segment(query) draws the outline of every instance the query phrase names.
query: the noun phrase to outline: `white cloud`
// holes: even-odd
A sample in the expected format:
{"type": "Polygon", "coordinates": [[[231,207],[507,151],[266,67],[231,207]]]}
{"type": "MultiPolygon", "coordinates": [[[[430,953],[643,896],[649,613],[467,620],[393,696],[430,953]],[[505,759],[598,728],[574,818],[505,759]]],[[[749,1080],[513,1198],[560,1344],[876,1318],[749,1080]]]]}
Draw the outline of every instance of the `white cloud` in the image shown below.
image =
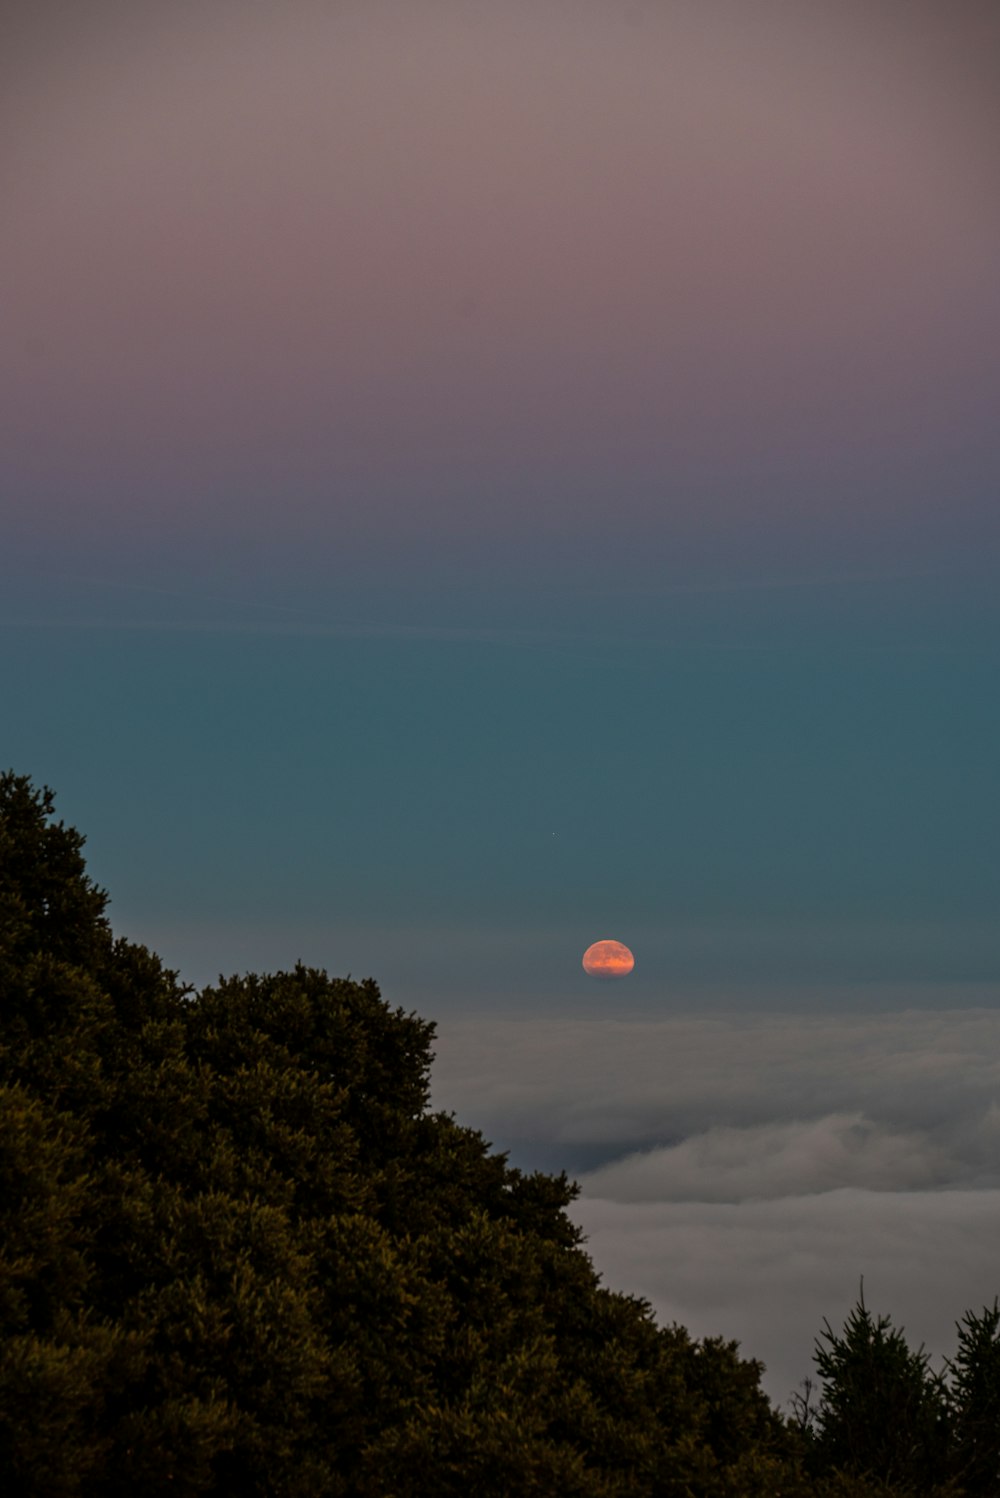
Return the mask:
{"type": "Polygon", "coordinates": [[[920,1133],[905,1133],[877,1126],[860,1113],[828,1115],[816,1120],[758,1125],[746,1128],[716,1127],[673,1146],[631,1154],[581,1177],[584,1193],[620,1202],[686,1201],[723,1202],[813,1194],[853,1185],[883,1191],[946,1185],[955,1176],[955,1162],[949,1153],[920,1133]]]}

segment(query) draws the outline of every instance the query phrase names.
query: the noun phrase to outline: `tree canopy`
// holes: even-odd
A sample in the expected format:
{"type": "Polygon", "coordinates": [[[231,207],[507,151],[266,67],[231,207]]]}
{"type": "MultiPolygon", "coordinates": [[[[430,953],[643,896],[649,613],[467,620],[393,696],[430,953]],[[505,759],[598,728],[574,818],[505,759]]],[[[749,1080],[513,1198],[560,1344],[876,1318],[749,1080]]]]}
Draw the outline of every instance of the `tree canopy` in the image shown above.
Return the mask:
{"type": "Polygon", "coordinates": [[[5,1495],[223,1494],[384,1495],[661,1495],[694,1498],[933,1491],[916,1451],[889,1459],[875,1437],[886,1420],[915,1433],[935,1455],[934,1483],[967,1481],[969,1494],[996,1492],[1000,1346],[996,1308],[963,1323],[950,1394],[932,1380],[925,1359],[865,1309],[819,1356],[825,1394],[819,1409],[785,1420],[760,1390],[761,1366],[721,1339],[693,1340],[681,1326],[658,1327],[646,1303],[603,1287],[567,1211],[576,1189],[564,1175],[519,1172],[475,1131],[429,1106],[433,1025],[384,1001],[374,981],[354,982],[298,965],[283,973],[229,977],[195,994],[148,949],[112,935],[105,894],[87,876],[80,834],[55,819],[53,795],[12,772],[0,776],[0,1478],[5,1495]]]}

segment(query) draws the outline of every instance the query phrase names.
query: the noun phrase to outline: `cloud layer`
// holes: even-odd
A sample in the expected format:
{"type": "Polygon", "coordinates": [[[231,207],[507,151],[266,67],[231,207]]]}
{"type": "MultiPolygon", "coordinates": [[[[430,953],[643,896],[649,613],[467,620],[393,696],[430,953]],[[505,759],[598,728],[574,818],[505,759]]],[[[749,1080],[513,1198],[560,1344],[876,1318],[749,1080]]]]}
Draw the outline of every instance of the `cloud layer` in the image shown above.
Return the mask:
{"type": "Polygon", "coordinates": [[[721,1335],[739,1340],[746,1354],[764,1361],[764,1383],[772,1397],[784,1403],[812,1370],[812,1350],[825,1317],[836,1329],[856,1299],[862,1277],[868,1304],[904,1327],[913,1346],[923,1342],[936,1360],[955,1350],[954,1324],[966,1308],[991,1303],[1000,1284],[995,1248],[1000,1230],[1000,1190],[887,1192],[848,1188],[815,1195],[733,1204],[691,1202],[623,1204],[590,1197],[586,1185],[574,1213],[587,1235],[589,1250],[609,1286],[648,1297],[662,1322],[680,1321],[696,1335],[721,1335]]]}
{"type": "Polygon", "coordinates": [[[994,1248],[1000,1224],[1000,1109],[1000,1013],[980,1010],[810,1016],[797,1014],[576,1021],[460,1020],[441,1027],[435,1097],[526,1163],[577,1170],[583,1192],[574,1210],[608,1284],[649,1298],[661,1319],[682,1321],[696,1334],[734,1336],[767,1365],[766,1387],[782,1401],[810,1371],[813,1342],[825,1317],[836,1325],[852,1304],[863,1275],[868,1299],[940,1356],[954,1346],[953,1324],[966,1308],[989,1302],[1000,1288],[994,1248]]]}
{"type": "Polygon", "coordinates": [[[628,1203],[675,1201],[735,1202],[805,1195],[853,1186],[874,1190],[894,1190],[948,1185],[955,1163],[949,1153],[924,1135],[879,1127],[861,1113],[844,1113],[804,1121],[778,1122],[741,1128],[726,1126],[713,1128],[673,1146],[635,1153],[587,1174],[585,1182],[587,1194],[628,1203]]]}

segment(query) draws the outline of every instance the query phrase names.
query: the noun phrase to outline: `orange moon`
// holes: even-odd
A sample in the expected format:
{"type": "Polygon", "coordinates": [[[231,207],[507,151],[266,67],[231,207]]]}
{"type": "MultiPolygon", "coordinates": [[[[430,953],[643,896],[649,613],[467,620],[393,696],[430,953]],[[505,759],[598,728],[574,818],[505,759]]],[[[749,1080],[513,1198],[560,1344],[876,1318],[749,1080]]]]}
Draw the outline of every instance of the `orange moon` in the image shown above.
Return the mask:
{"type": "Polygon", "coordinates": [[[602,939],[590,945],[583,955],[582,966],[589,975],[601,978],[625,977],[633,970],[635,959],[629,948],[622,943],[611,939],[602,939]]]}

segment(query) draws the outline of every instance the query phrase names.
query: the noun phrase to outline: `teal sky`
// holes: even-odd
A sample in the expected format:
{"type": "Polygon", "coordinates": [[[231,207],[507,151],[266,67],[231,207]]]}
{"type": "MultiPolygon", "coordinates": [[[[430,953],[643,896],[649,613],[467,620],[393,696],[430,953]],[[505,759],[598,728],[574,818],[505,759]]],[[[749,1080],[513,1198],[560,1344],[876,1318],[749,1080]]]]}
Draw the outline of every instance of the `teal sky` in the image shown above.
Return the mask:
{"type": "Polygon", "coordinates": [[[58,788],[63,814],[88,831],[93,870],[111,890],[117,927],[144,938],[196,981],[228,968],[307,960],[383,978],[388,988],[426,1004],[590,1005],[595,995],[578,969],[583,946],[608,934],[632,944],[639,964],[622,997],[656,1003],[712,985],[753,994],[836,985],[991,985],[998,975],[998,658],[982,571],[958,579],[929,577],[718,589],[640,601],[611,589],[590,607],[584,597],[544,627],[516,597],[468,600],[462,625],[380,626],[355,609],[264,610],[201,600],[74,584],[74,613],[33,618],[3,632],[7,756],[58,788]]]}

